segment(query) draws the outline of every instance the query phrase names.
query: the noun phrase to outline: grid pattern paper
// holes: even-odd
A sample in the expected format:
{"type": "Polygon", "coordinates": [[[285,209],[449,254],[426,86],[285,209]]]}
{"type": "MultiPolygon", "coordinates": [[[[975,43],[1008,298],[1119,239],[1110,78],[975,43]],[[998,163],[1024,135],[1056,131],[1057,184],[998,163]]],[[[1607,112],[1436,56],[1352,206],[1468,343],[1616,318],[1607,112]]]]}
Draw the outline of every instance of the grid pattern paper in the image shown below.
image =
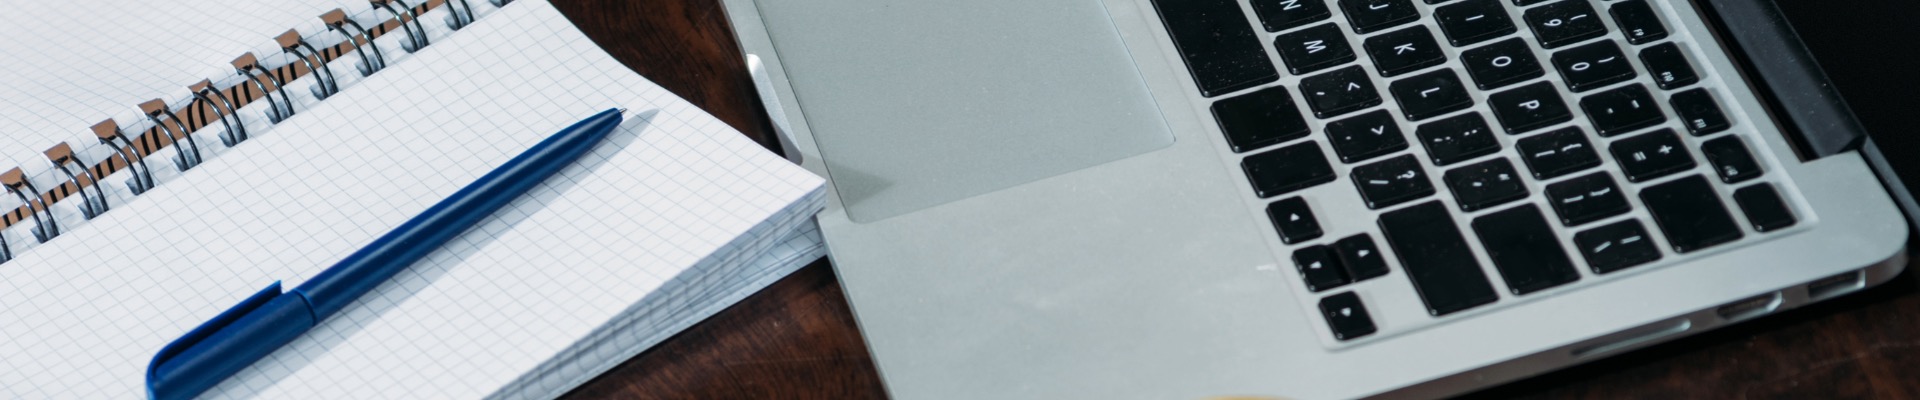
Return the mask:
{"type": "Polygon", "coordinates": [[[76,144],[94,144],[89,127],[110,116],[122,122],[138,121],[137,103],[156,98],[175,100],[188,97],[187,85],[203,79],[217,79],[235,75],[229,62],[241,53],[271,46],[272,36],[291,28],[319,24],[316,15],[335,8],[358,11],[367,7],[366,1],[326,0],[228,1],[222,0],[172,0],[164,1],[11,1],[0,14],[0,39],[0,89],[0,164],[0,169],[22,166],[42,167],[46,162],[39,152],[63,140],[76,144]]]}
{"type": "MultiPolygon", "coordinates": [[[[821,179],[763,150],[711,116],[630,71],[593,45],[544,0],[520,0],[327,100],[195,169],[0,267],[0,353],[0,398],[140,398],[143,369],[160,346],[277,279],[299,283],[567,124],[609,107],[628,107],[630,121],[592,153],[290,345],[215,389],[215,396],[279,398],[469,398],[490,395],[569,349],[628,324],[660,292],[714,294],[684,280],[741,284],[689,268],[704,264],[746,263],[754,257],[727,253],[765,248],[820,205],[821,179]]],[[[683,320],[699,302],[675,298],[664,309],[683,320]]]]}
{"type": "MultiPolygon", "coordinates": [[[[312,16],[338,6],[368,27],[391,14],[372,10],[367,3],[344,0],[299,0],[291,2],[227,2],[203,0],[181,0],[164,2],[132,2],[107,6],[82,2],[30,2],[0,15],[0,36],[11,39],[0,43],[0,82],[0,170],[17,166],[42,190],[70,179],[55,170],[40,152],[62,141],[72,145],[80,161],[98,162],[115,156],[112,147],[98,143],[89,127],[103,119],[113,118],[129,136],[154,126],[134,105],[157,97],[177,107],[193,98],[184,85],[206,78],[223,87],[253,85],[230,68],[229,59],[250,51],[269,67],[300,62],[280,51],[270,36],[293,26],[314,44],[344,41],[312,16]]],[[[271,129],[268,101],[255,101],[237,111],[241,124],[255,137],[271,129]]],[[[317,78],[310,74],[287,84],[287,96],[299,113],[322,101],[310,92],[317,78]]],[[[341,88],[351,88],[364,79],[357,71],[361,52],[352,52],[329,63],[341,88]]],[[[100,179],[109,205],[128,203],[136,195],[124,185],[134,174],[126,170],[100,179]]],[[[374,40],[389,65],[405,62],[413,56],[400,46],[406,35],[397,31],[374,40]]],[[[64,230],[85,224],[78,199],[54,203],[51,212],[64,230]]],[[[217,157],[228,150],[214,138],[225,129],[219,124],[191,133],[205,158],[217,157]]],[[[185,172],[171,167],[174,151],[165,150],[147,160],[157,183],[164,185],[185,172]]],[[[420,16],[428,38],[446,37],[455,31],[441,22],[451,9],[442,5],[420,16]]],[[[2,232],[14,253],[27,251],[36,246],[23,223],[2,232]]],[[[472,1],[473,11],[481,19],[497,9],[487,1],[472,1]]],[[[3,196],[0,207],[20,205],[14,197],[3,196]]]]}

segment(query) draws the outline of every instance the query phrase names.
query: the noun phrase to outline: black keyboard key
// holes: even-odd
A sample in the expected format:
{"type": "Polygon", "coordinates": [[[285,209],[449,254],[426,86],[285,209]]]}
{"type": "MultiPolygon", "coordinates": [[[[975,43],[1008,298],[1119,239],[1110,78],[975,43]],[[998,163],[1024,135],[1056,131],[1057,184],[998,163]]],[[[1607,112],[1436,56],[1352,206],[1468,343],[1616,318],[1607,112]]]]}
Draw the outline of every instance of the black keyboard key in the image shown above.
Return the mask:
{"type": "Polygon", "coordinates": [[[1534,205],[1525,205],[1475,218],[1471,224],[1492,262],[1513,294],[1521,295],[1579,280],[1579,274],[1539,210],[1534,205]]]}
{"type": "Polygon", "coordinates": [[[1300,243],[1322,237],[1323,231],[1312,211],[1303,198],[1295,197],[1270,203],[1266,210],[1283,243],[1290,244],[1300,243]]]}
{"type": "Polygon", "coordinates": [[[1549,49],[1556,48],[1601,36],[1606,33],[1606,27],[1586,0],[1564,0],[1543,6],[1526,10],[1522,17],[1534,32],[1542,47],[1549,49]]]}
{"type": "Polygon", "coordinates": [[[1425,26],[1416,26],[1410,28],[1382,34],[1366,39],[1363,45],[1377,67],[1378,73],[1384,77],[1392,77],[1443,63],[1446,56],[1425,26]]]}
{"type": "Polygon", "coordinates": [[[1629,43],[1638,45],[1652,42],[1667,37],[1668,32],[1651,6],[1644,0],[1628,0],[1616,4],[1610,7],[1610,13],[1624,33],[1629,43]]]}
{"type": "Polygon", "coordinates": [[[1244,152],[1307,136],[1311,131],[1300,110],[1283,87],[1274,86],[1215,102],[1211,108],[1213,115],[1225,134],[1234,152],[1244,152]]]}
{"type": "Polygon", "coordinates": [[[1483,118],[1476,113],[1469,113],[1447,118],[1421,125],[1416,130],[1416,136],[1428,153],[1434,164],[1441,166],[1452,164],[1495,152],[1500,149],[1500,145],[1483,118]]]}
{"type": "Polygon", "coordinates": [[[1272,197],[1332,181],[1336,175],[1318,145],[1312,142],[1306,142],[1249,156],[1242,160],[1242,168],[1248,176],[1257,195],[1263,198],[1272,197]]]}
{"type": "Polygon", "coordinates": [[[1301,26],[1330,17],[1330,11],[1323,0],[1253,0],[1252,5],[1264,28],[1269,32],[1277,32],[1301,26]]]}
{"type": "Polygon", "coordinates": [[[1453,46],[1466,46],[1515,32],[1516,28],[1507,13],[1505,7],[1496,0],[1469,0],[1462,2],[1436,8],[1434,14],[1442,31],[1453,46]]]}
{"type": "Polygon", "coordinates": [[[1435,71],[1402,79],[1391,83],[1389,88],[1407,118],[1414,121],[1428,119],[1470,107],[1473,101],[1456,74],[1450,69],[1441,69],[1435,71]]]}
{"type": "Polygon", "coordinates": [[[1512,0],[1512,3],[1517,6],[1528,6],[1545,2],[1550,0],[1512,0]]]}
{"type": "Polygon", "coordinates": [[[1154,3],[1174,42],[1203,96],[1212,97],[1278,80],[1279,74],[1262,48],[1261,38],[1244,21],[1244,14],[1235,0],[1155,0],[1154,3]]]}
{"type": "Polygon", "coordinates": [[[1488,102],[1494,114],[1508,134],[1518,134],[1572,120],[1571,110],[1551,83],[1543,81],[1487,96],[1488,102]]]}
{"type": "Polygon", "coordinates": [[[1663,256],[1637,220],[1627,220],[1602,226],[1578,233],[1574,236],[1574,243],[1594,273],[1607,273],[1656,261],[1663,256]]]}
{"type": "Polygon", "coordinates": [[[1732,136],[1726,136],[1704,142],[1701,146],[1702,152],[1722,181],[1726,183],[1736,183],[1759,177],[1763,172],[1758,163],[1740,139],[1732,136]]]}
{"type": "Polygon", "coordinates": [[[1669,129],[1662,129],[1615,141],[1610,146],[1610,151],[1630,182],[1643,182],[1693,168],[1696,164],[1689,151],[1676,133],[1669,129]]]}
{"type": "Polygon", "coordinates": [[[1365,70],[1357,65],[1344,68],[1301,79],[1300,88],[1317,118],[1328,118],[1381,104],[1382,100],[1375,86],[1365,70]]]}
{"type": "Polygon", "coordinates": [[[1340,120],[1329,122],[1323,129],[1338,156],[1343,162],[1350,163],[1364,160],[1405,149],[1408,145],[1398,125],[1387,110],[1377,110],[1340,120]]]}
{"type": "Polygon", "coordinates": [[[1643,85],[1634,84],[1597,93],[1583,98],[1580,102],[1582,108],[1602,137],[1609,137],[1658,124],[1665,120],[1665,116],[1643,85]]]}
{"type": "Polygon", "coordinates": [[[1640,58],[1658,86],[1663,89],[1673,89],[1686,86],[1698,82],[1700,78],[1678,46],[1672,42],[1668,42],[1643,49],[1640,54],[1640,58]]]}
{"type": "Polygon", "coordinates": [[[1360,234],[1337,240],[1334,245],[1339,261],[1347,270],[1349,276],[1356,282],[1385,275],[1389,273],[1388,265],[1370,237],[1365,234],[1360,234]]]}
{"type": "Polygon", "coordinates": [[[1611,177],[1604,172],[1599,172],[1546,186],[1547,199],[1564,225],[1574,226],[1627,212],[1630,208],[1628,201],[1615,184],[1611,177]]]}
{"type": "Polygon", "coordinates": [[[1443,179],[1454,195],[1459,206],[1463,211],[1475,211],[1489,208],[1526,197],[1529,193],[1525,185],[1506,158],[1497,158],[1491,160],[1456,168],[1448,171],[1444,174],[1443,179]]]}
{"type": "Polygon", "coordinates": [[[1670,99],[1670,104],[1679,116],[1689,132],[1695,136],[1702,136],[1723,131],[1730,127],[1731,123],[1721,110],[1711,94],[1705,88],[1697,88],[1673,94],[1670,99]]]}
{"type": "Polygon", "coordinates": [[[1600,165],[1601,160],[1588,141],[1585,134],[1578,127],[1568,127],[1517,140],[1516,144],[1521,158],[1529,167],[1536,179],[1547,180],[1600,165]]]}
{"type": "Polygon", "coordinates": [[[1378,209],[1399,204],[1433,194],[1435,190],[1419,162],[1413,155],[1407,154],[1354,168],[1351,173],[1351,177],[1367,205],[1370,209],[1378,209]]]}
{"type": "Polygon", "coordinates": [[[1295,75],[1302,75],[1353,61],[1357,58],[1345,37],[1336,24],[1329,23],[1277,36],[1274,44],[1288,70],[1295,75]]]}
{"type": "Polygon", "coordinates": [[[1394,250],[1403,270],[1409,278],[1431,315],[1438,316],[1497,301],[1498,297],[1446,208],[1441,202],[1433,201],[1381,214],[1379,223],[1386,241],[1394,250]]]}
{"type": "Polygon", "coordinates": [[[1677,253],[1685,253],[1736,240],[1744,236],[1707,180],[1703,176],[1696,175],[1644,188],[1639,195],[1660,229],[1665,233],[1669,243],[1677,253]]]}
{"type": "Polygon", "coordinates": [[[1380,31],[1396,26],[1414,21],[1420,18],[1419,12],[1409,0],[1339,0],[1343,12],[1347,17],[1355,33],[1362,34],[1380,31]]]}
{"type": "Polygon", "coordinates": [[[1344,268],[1339,265],[1336,256],[1331,248],[1323,245],[1316,245],[1297,250],[1292,254],[1292,259],[1306,286],[1310,291],[1318,292],[1341,286],[1349,283],[1349,279],[1344,268]]]}
{"type": "Polygon", "coordinates": [[[1528,45],[1521,39],[1514,38],[1462,52],[1461,59],[1468,73],[1480,89],[1491,89],[1543,76],[1544,72],[1528,45]]]}
{"type": "Polygon", "coordinates": [[[1797,221],[1793,214],[1771,184],[1762,183],[1736,190],[1734,194],[1735,200],[1745,214],[1753,229],[1759,232],[1768,232],[1788,227],[1794,225],[1797,221]]]}
{"type": "Polygon", "coordinates": [[[1357,295],[1351,291],[1326,297],[1319,302],[1319,307],[1329,326],[1335,338],[1343,341],[1366,336],[1375,333],[1377,329],[1366,309],[1357,295]]]}
{"type": "Polygon", "coordinates": [[[1576,92],[1582,92],[1631,79],[1635,74],[1630,61],[1623,54],[1620,48],[1612,41],[1602,41],[1557,52],[1550,57],[1555,67],[1564,78],[1569,88],[1576,92]]]}

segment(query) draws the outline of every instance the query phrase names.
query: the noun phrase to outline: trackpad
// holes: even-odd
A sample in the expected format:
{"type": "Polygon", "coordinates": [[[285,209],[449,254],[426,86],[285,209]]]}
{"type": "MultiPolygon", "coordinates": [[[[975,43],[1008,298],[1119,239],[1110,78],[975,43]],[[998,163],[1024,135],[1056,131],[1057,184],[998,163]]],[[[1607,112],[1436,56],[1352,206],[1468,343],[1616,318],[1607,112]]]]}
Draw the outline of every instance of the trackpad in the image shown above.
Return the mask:
{"type": "Polygon", "coordinates": [[[896,0],[770,0],[757,2],[813,136],[851,219],[860,222],[875,221],[1152,151],[1170,145],[1173,139],[1103,4],[1099,0],[1049,1],[1015,0],[938,1],[896,0]]]}

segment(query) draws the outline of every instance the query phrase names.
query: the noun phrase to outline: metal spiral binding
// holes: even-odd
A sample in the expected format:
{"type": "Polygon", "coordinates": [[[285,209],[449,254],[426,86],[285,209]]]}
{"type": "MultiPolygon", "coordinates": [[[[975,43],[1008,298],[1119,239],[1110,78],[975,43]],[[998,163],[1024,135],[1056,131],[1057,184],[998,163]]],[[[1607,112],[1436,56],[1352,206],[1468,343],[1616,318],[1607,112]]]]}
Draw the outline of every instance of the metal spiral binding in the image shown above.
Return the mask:
{"type": "Polygon", "coordinates": [[[458,30],[473,22],[475,18],[472,8],[465,0],[448,0],[449,13],[445,21],[448,27],[454,30],[458,30]]]}
{"type": "Polygon", "coordinates": [[[200,164],[202,160],[202,154],[197,143],[191,136],[191,132],[185,132],[185,122],[172,112],[165,102],[159,99],[154,99],[139,105],[143,112],[149,119],[162,129],[169,132],[169,137],[176,142],[172,147],[176,150],[177,156],[174,163],[179,171],[186,171],[200,164]],[[163,114],[176,123],[170,126],[159,117],[163,114]],[[187,146],[178,145],[183,139],[187,146]],[[192,147],[190,152],[184,147],[192,147]]]}
{"type": "Polygon", "coordinates": [[[210,80],[204,80],[188,87],[195,98],[207,104],[207,108],[211,109],[219,118],[224,129],[221,137],[223,144],[229,147],[234,146],[248,138],[244,121],[238,114],[238,110],[223,91],[213,90],[210,80]],[[220,102],[214,103],[213,98],[218,98],[220,102]],[[213,93],[212,97],[206,94],[213,93]]]}
{"type": "MultiPolygon", "coordinates": [[[[184,172],[206,161],[192,131],[206,128],[210,121],[190,108],[206,106],[222,124],[221,142],[231,148],[251,137],[240,109],[253,101],[266,100],[270,122],[279,123],[295,114],[294,102],[285,89],[288,80],[302,77],[301,72],[285,65],[269,68],[251,53],[244,53],[231,63],[242,82],[234,81],[235,86],[222,90],[211,78],[188,86],[192,100],[184,114],[198,118],[196,122],[183,119],[160,98],[141,103],[139,109],[154,126],[131,138],[109,118],[91,127],[97,140],[113,151],[91,167],[68,143],[59,143],[44,152],[52,167],[67,178],[51,192],[42,192],[19,167],[0,174],[0,186],[24,203],[26,212],[36,224],[30,231],[41,244],[62,234],[53,204],[77,193],[81,200],[79,211],[89,221],[111,210],[108,191],[102,179],[123,169],[133,175],[124,183],[135,197],[157,187],[155,172],[144,158],[170,145],[175,149],[174,166],[184,172]],[[260,90],[257,98],[243,90],[246,86],[260,90]],[[156,137],[165,136],[172,143],[164,144],[156,137]],[[136,144],[136,139],[148,147],[136,144]]],[[[402,0],[368,0],[376,17],[382,12],[393,15],[391,20],[383,20],[372,27],[383,30],[377,34],[339,8],[318,16],[329,31],[339,33],[345,41],[323,47],[336,54],[359,49],[357,67],[362,76],[369,76],[387,67],[389,62],[375,40],[397,26],[406,35],[401,46],[410,53],[429,45],[428,31],[419,20],[423,8],[430,12],[436,5],[427,0],[418,9],[402,0]]],[[[307,72],[319,82],[311,90],[321,100],[341,92],[340,80],[328,64],[332,59],[293,29],[275,38],[282,51],[306,66],[307,72]]],[[[469,0],[445,0],[448,15],[445,20],[449,29],[460,30],[479,19],[469,0]]],[[[9,225],[23,222],[24,217],[9,213],[0,223],[0,264],[13,260],[15,250],[3,230],[9,225]]],[[[496,7],[508,5],[513,0],[487,0],[496,7]]]]}
{"type": "Polygon", "coordinates": [[[97,124],[92,128],[99,140],[113,149],[134,175],[126,184],[136,196],[155,186],[154,178],[151,167],[146,165],[143,157],[136,159],[131,156],[138,155],[133,142],[122,134],[114,120],[108,119],[97,124]],[[125,143],[125,148],[120,144],[125,143]]]}
{"type": "Polygon", "coordinates": [[[368,76],[384,68],[387,63],[383,53],[372,39],[373,35],[356,21],[348,17],[344,10],[337,8],[319,16],[321,20],[330,30],[338,32],[347,38],[348,42],[359,48],[372,49],[371,54],[362,49],[360,60],[361,64],[359,69],[363,77],[368,76]],[[347,32],[346,27],[351,27],[354,32],[347,32]],[[358,43],[354,39],[359,39],[358,43]]]}
{"type": "Polygon", "coordinates": [[[271,107],[272,111],[269,115],[270,122],[278,123],[294,114],[292,99],[284,93],[284,82],[267,70],[259,66],[257,59],[252,53],[245,53],[231,62],[239,75],[244,76],[261,91],[271,107]],[[262,75],[274,83],[274,89],[270,90],[259,79],[262,75]],[[281,100],[275,100],[272,95],[277,92],[281,95],[281,100]]]}
{"type": "Polygon", "coordinates": [[[402,29],[408,37],[409,41],[403,43],[403,49],[409,52],[415,52],[430,44],[425,28],[420,23],[414,9],[402,0],[369,0],[374,10],[384,10],[394,15],[399,22],[402,29]],[[399,11],[394,8],[395,4],[399,5],[399,11]]]}
{"type": "Polygon", "coordinates": [[[102,186],[96,184],[92,185],[95,191],[95,196],[88,196],[79,178],[82,174],[87,177],[87,184],[98,183],[98,179],[90,169],[85,167],[85,163],[79,160],[69,145],[62,142],[44,152],[55,169],[60,171],[66,175],[73,186],[77,188],[83,200],[81,209],[85,218],[90,220],[109,210],[108,198],[102,186]],[[66,164],[74,164],[80,167],[81,174],[75,174],[66,164]]]}
{"type": "Polygon", "coordinates": [[[5,173],[0,173],[0,185],[4,185],[6,190],[12,193],[27,205],[37,225],[32,231],[35,237],[39,242],[43,243],[59,235],[60,231],[53,214],[51,205],[41,197],[39,192],[25,176],[20,169],[16,167],[5,173]],[[31,192],[33,196],[26,195],[31,192]],[[43,212],[46,216],[42,217],[43,212]]]}
{"type": "Polygon", "coordinates": [[[318,98],[323,100],[340,90],[334,75],[321,53],[306,42],[300,35],[297,30],[289,30],[276,38],[283,51],[292,55],[306,65],[318,82],[312,89],[313,94],[318,98]],[[318,64],[313,60],[319,60],[318,64]]]}

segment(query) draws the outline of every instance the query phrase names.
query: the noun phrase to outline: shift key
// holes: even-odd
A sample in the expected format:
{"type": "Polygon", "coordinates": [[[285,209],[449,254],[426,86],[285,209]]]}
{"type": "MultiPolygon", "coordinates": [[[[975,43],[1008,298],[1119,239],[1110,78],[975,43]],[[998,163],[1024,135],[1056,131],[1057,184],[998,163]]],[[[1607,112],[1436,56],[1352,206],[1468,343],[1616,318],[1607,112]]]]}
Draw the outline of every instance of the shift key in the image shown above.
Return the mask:
{"type": "Polygon", "coordinates": [[[1192,75],[1203,96],[1213,97],[1277,80],[1280,75],[1266,54],[1263,41],[1253,30],[1236,0],[1155,0],[1154,3],[1175,45],[1192,75]]]}
{"type": "Polygon", "coordinates": [[[1379,224],[1387,240],[1431,315],[1438,316],[1493,302],[1499,298],[1444,204],[1437,201],[1425,203],[1386,213],[1379,218],[1379,224]]]}

